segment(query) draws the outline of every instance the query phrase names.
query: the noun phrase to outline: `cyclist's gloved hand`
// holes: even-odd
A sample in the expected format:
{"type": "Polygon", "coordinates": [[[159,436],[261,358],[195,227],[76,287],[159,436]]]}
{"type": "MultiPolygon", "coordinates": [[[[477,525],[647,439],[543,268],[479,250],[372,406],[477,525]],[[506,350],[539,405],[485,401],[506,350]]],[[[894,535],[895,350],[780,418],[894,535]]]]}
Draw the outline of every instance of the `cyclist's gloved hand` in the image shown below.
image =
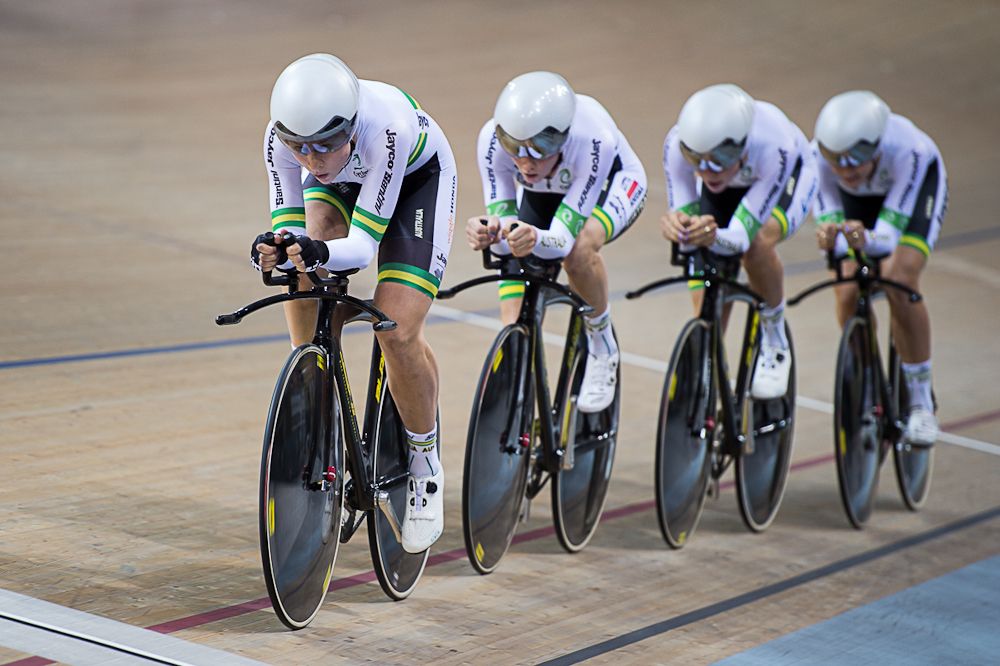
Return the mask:
{"type": "Polygon", "coordinates": [[[287,245],[288,257],[299,271],[306,272],[315,271],[328,261],[330,257],[329,249],[326,242],[311,239],[304,235],[297,235],[293,244],[287,245]]]}
{"type": "Polygon", "coordinates": [[[275,238],[273,233],[267,232],[257,236],[252,243],[250,254],[251,264],[258,272],[269,271],[288,262],[288,257],[284,246],[275,244],[275,238]],[[263,253],[258,246],[264,246],[263,253]]]}

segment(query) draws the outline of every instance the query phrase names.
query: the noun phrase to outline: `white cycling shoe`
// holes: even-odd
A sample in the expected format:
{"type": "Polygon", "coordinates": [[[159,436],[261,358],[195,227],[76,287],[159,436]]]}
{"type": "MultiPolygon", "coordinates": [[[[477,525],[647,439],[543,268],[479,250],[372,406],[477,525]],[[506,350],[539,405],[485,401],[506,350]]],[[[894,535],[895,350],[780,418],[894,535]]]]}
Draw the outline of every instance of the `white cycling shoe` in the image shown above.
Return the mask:
{"type": "Polygon", "coordinates": [[[781,397],[787,392],[791,368],[791,355],[789,350],[773,346],[762,344],[751,387],[751,398],[758,400],[769,400],[781,397]]]}
{"type": "Polygon", "coordinates": [[[911,445],[928,447],[934,444],[939,433],[938,421],[933,413],[923,408],[915,408],[909,415],[906,426],[904,437],[911,445]]]}
{"type": "Polygon", "coordinates": [[[584,376],[578,397],[577,406],[579,411],[585,413],[595,413],[606,409],[612,402],[614,398],[620,354],[616,353],[605,356],[599,356],[588,354],[584,376]]]}
{"type": "Polygon", "coordinates": [[[443,468],[439,468],[438,473],[432,476],[424,477],[409,476],[407,483],[407,496],[405,514],[402,529],[402,545],[404,550],[414,554],[423,552],[436,542],[443,532],[444,517],[443,506],[443,468]]]}

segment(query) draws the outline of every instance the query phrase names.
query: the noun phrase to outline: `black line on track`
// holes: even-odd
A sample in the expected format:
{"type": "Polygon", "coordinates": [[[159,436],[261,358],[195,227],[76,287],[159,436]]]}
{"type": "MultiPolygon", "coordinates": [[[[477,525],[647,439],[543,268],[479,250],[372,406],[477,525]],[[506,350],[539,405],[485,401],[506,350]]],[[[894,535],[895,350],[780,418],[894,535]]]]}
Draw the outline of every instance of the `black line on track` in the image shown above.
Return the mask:
{"type": "Polygon", "coordinates": [[[993,508],[928,531],[832,563],[779,582],[673,617],[569,653],[551,660],[539,663],[545,666],[558,666],[578,663],[644,640],[734,609],[819,579],[895,553],[901,550],[927,542],[1000,516],[1000,505],[993,508]]]}

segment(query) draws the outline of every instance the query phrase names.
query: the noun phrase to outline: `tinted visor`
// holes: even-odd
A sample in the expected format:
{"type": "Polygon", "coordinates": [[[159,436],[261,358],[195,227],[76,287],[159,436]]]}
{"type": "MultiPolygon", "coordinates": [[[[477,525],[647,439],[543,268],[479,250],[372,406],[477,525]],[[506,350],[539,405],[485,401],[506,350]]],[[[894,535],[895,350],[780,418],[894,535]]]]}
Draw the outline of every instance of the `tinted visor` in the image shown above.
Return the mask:
{"type": "Polygon", "coordinates": [[[829,150],[821,143],[819,143],[820,152],[827,161],[836,166],[843,167],[857,167],[870,161],[874,158],[879,145],[878,142],[873,143],[863,140],[858,142],[846,151],[840,152],[834,152],[829,150]]]}
{"type": "Polygon", "coordinates": [[[716,173],[722,172],[741,159],[745,148],[746,140],[737,143],[731,139],[727,139],[711,150],[704,153],[696,152],[680,141],[681,152],[686,161],[699,170],[710,170],[716,173]]]}
{"type": "Polygon", "coordinates": [[[513,157],[529,157],[535,159],[544,159],[556,154],[566,142],[569,130],[559,131],[552,127],[548,127],[529,139],[522,140],[516,139],[505,132],[498,123],[495,129],[495,134],[504,150],[513,157]]]}
{"type": "Polygon", "coordinates": [[[324,153],[338,150],[352,139],[356,119],[356,115],[350,119],[336,116],[323,128],[317,133],[307,136],[301,136],[289,131],[280,121],[276,121],[274,127],[277,135],[281,141],[293,151],[304,154],[310,151],[324,153]]]}

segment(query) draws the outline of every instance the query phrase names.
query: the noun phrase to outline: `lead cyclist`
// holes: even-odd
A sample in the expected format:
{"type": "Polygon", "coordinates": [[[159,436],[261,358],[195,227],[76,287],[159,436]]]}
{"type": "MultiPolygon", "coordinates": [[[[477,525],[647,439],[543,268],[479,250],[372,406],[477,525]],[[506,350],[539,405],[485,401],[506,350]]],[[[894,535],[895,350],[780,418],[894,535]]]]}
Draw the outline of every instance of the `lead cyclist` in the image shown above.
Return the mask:
{"type": "MultiPolygon", "coordinates": [[[[358,79],[342,60],[328,54],[311,54],[294,61],[279,76],[270,95],[270,119],[264,135],[264,160],[268,175],[272,231],[285,241],[276,247],[264,244],[260,235],[251,246],[251,259],[257,270],[294,269],[301,271],[363,269],[378,255],[378,280],[373,303],[399,325],[395,330],[375,333],[385,356],[388,381],[406,430],[409,448],[409,474],[406,513],[402,530],[402,548],[411,553],[423,552],[438,539],[443,529],[443,470],[437,448],[438,371],[435,357],[424,336],[424,323],[446,267],[453,233],[457,179],[453,155],[443,131],[412,97],[400,89],[381,82],[358,79]]],[[[312,341],[318,309],[313,301],[292,301],[284,307],[293,347],[312,341]]],[[[302,276],[303,287],[312,284],[302,276]]]]}
{"type": "MultiPolygon", "coordinates": [[[[466,233],[469,246],[476,251],[491,246],[497,254],[532,255],[545,259],[561,258],[571,285],[595,311],[584,319],[588,345],[587,363],[577,405],[582,413],[600,412],[613,402],[620,352],[611,327],[607,271],[599,249],[625,232],[642,212],[648,186],[643,166],[606,109],[594,98],[575,93],[563,77],[548,71],[535,71],[515,77],[501,91],[492,117],[480,130],[477,147],[477,159],[482,178],[487,224],[478,216],[468,220],[466,233]]],[[[516,320],[524,290],[523,282],[500,282],[501,315],[505,324],[516,320]]]]}
{"type": "MultiPolygon", "coordinates": [[[[718,84],[695,92],[682,107],[678,121],[665,138],[663,159],[668,198],[668,213],[660,220],[664,237],[685,247],[703,246],[720,255],[744,254],[742,260],[751,287],[763,296],[761,352],[752,379],[751,396],[757,399],[772,399],[786,394],[792,361],[784,324],[783,266],[775,247],[794,233],[807,215],[817,189],[817,163],[804,133],[773,104],[755,100],[735,84],[718,84]]],[[[693,291],[696,313],[700,305],[700,292],[693,291]]]]}
{"type": "MultiPolygon", "coordinates": [[[[840,257],[855,249],[875,257],[889,256],[882,275],[918,291],[920,275],[938,238],[947,206],[947,177],[941,153],[931,138],[903,116],[892,113],[885,102],[871,91],[854,90],[834,96],[823,106],[816,123],[814,147],[825,159],[820,160],[820,190],[814,208],[819,248],[833,250],[840,257]]],[[[914,303],[898,290],[886,289],[891,311],[891,327],[910,397],[905,436],[910,443],[920,446],[933,446],[939,431],[931,385],[930,317],[924,300],[914,303]]],[[[851,315],[856,297],[856,285],[844,285],[837,288],[837,318],[842,327],[851,315]]]]}

